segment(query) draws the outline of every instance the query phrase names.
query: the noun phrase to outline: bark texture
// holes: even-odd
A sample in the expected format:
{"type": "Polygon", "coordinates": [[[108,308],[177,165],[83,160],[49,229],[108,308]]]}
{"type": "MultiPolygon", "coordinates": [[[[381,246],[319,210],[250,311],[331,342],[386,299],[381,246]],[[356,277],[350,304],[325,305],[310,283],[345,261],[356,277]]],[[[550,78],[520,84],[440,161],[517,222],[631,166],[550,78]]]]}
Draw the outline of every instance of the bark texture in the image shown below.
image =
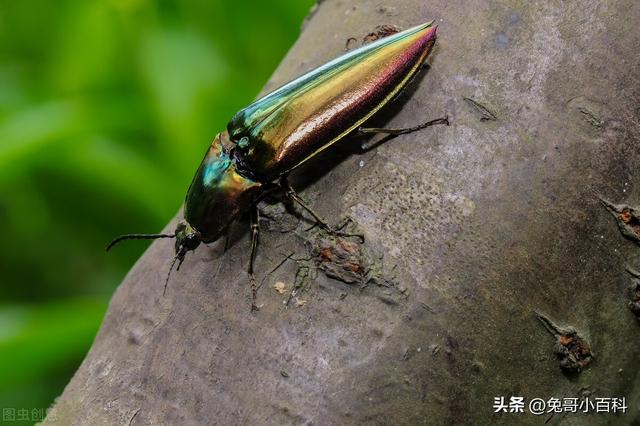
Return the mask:
{"type": "Polygon", "coordinates": [[[189,254],[162,298],[162,287],[173,252],[172,240],[154,242],[118,288],[94,345],[54,408],[46,424],[316,424],[542,424],[548,416],[492,413],[495,396],[552,397],[627,397],[627,414],[555,415],[549,424],[636,424],[640,421],[639,324],[628,304],[640,298],[630,287],[640,283],[627,269],[640,269],[640,246],[621,229],[640,230],[638,218],[615,207],[640,205],[640,109],[639,2],[590,0],[561,2],[406,0],[401,2],[324,0],[312,12],[299,39],[267,85],[266,91],[342,53],[350,36],[360,40],[382,23],[407,27],[435,18],[440,34],[428,68],[374,124],[404,127],[447,114],[452,124],[398,137],[364,153],[355,153],[362,140],[351,139],[296,172],[297,187],[314,208],[334,224],[348,215],[367,240],[331,238],[275,203],[263,207],[261,246],[257,258],[260,312],[250,313],[250,289],[245,271],[249,255],[249,239],[243,221],[236,228],[226,253],[218,243],[189,254]],[[293,287],[300,288],[287,307],[283,304],[293,287]]]}

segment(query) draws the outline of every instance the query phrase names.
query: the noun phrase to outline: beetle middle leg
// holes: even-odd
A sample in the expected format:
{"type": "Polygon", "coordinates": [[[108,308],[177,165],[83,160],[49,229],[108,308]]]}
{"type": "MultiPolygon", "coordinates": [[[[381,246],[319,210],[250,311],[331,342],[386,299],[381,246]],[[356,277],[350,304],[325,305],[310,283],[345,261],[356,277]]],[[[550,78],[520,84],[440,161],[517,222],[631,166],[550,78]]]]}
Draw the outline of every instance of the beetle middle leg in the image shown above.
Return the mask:
{"type": "Polygon", "coordinates": [[[347,233],[343,232],[339,229],[334,229],[319,215],[309,206],[305,202],[290,185],[286,176],[287,175],[280,177],[280,185],[288,199],[294,201],[312,216],[318,225],[328,232],[336,236],[351,237],[357,237],[364,242],[364,236],[361,234],[347,233]]]}

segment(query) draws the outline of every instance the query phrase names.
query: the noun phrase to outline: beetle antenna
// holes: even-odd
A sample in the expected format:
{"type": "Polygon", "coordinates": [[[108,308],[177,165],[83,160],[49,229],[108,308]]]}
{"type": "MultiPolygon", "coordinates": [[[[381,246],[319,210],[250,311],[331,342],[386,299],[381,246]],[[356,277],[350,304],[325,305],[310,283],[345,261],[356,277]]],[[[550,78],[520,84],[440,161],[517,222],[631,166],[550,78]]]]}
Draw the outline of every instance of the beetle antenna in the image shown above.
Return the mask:
{"type": "Polygon", "coordinates": [[[175,234],[126,234],[120,236],[116,238],[106,247],[106,251],[108,251],[115,245],[124,240],[133,239],[148,239],[171,238],[175,238],[175,234]]]}
{"type": "Polygon", "coordinates": [[[163,297],[165,296],[170,276],[176,261],[179,261],[176,269],[177,271],[181,268],[180,267],[184,260],[184,253],[181,249],[174,257],[167,275],[163,291],[163,297]]]}

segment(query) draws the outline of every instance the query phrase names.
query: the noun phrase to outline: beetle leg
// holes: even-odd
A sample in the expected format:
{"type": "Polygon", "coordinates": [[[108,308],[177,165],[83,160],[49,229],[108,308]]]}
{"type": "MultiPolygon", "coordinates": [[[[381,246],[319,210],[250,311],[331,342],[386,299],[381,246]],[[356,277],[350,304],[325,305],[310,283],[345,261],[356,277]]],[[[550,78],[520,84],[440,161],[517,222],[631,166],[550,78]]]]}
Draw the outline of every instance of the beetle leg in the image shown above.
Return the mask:
{"type": "Polygon", "coordinates": [[[361,234],[346,233],[336,229],[331,228],[325,220],[311,209],[290,185],[285,174],[285,176],[281,176],[280,184],[284,191],[287,198],[297,203],[312,216],[317,223],[321,227],[326,231],[337,236],[349,237],[354,236],[360,238],[364,243],[364,236],[361,234]]]}
{"type": "Polygon", "coordinates": [[[259,211],[256,203],[252,206],[251,217],[251,252],[248,270],[249,277],[251,285],[252,297],[252,303],[251,310],[255,311],[259,310],[256,304],[257,294],[257,286],[254,275],[254,265],[259,239],[259,211]]]}
{"type": "Polygon", "coordinates": [[[388,135],[388,136],[372,143],[363,143],[361,147],[362,151],[366,151],[396,136],[415,132],[434,125],[443,124],[450,125],[450,123],[447,116],[429,121],[412,127],[404,128],[367,128],[361,127],[357,129],[357,133],[362,135],[379,133],[388,135]]]}
{"type": "Polygon", "coordinates": [[[285,196],[289,199],[297,203],[312,216],[317,223],[324,229],[331,232],[331,229],[327,222],[317,214],[308,206],[291,186],[288,182],[285,176],[281,180],[281,184],[285,192],[285,196]]]}
{"type": "Polygon", "coordinates": [[[443,124],[450,125],[449,121],[447,116],[429,121],[412,127],[404,128],[366,128],[362,127],[358,128],[358,133],[363,134],[380,133],[392,135],[396,136],[399,135],[411,133],[434,125],[443,124]]]}

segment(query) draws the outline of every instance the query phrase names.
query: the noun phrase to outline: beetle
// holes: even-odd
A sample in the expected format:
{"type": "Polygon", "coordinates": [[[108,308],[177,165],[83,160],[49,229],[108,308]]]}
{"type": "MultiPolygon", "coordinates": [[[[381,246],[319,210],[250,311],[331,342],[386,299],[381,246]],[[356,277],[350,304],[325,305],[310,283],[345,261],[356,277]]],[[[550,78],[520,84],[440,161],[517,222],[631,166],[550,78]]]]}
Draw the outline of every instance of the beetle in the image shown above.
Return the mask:
{"type": "Polygon", "coordinates": [[[253,309],[257,309],[255,305],[256,286],[253,277],[253,267],[258,239],[258,201],[276,187],[281,189],[287,198],[303,207],[326,230],[334,232],[298,195],[287,181],[288,174],[303,163],[353,132],[368,133],[404,134],[435,124],[449,124],[446,118],[433,120],[414,127],[401,129],[365,128],[359,126],[399,94],[424,64],[435,43],[437,27],[430,22],[391,35],[356,49],[312,70],[257,100],[237,113],[229,122],[225,131],[218,134],[208,148],[186,194],[183,219],[172,234],[126,234],[112,241],[107,250],[122,240],[137,239],[175,238],[175,254],[169,274],[177,260],[179,268],[187,252],[194,250],[202,243],[212,243],[221,237],[233,221],[245,212],[251,211],[251,230],[252,248],[248,271],[252,283],[253,309]]]}

